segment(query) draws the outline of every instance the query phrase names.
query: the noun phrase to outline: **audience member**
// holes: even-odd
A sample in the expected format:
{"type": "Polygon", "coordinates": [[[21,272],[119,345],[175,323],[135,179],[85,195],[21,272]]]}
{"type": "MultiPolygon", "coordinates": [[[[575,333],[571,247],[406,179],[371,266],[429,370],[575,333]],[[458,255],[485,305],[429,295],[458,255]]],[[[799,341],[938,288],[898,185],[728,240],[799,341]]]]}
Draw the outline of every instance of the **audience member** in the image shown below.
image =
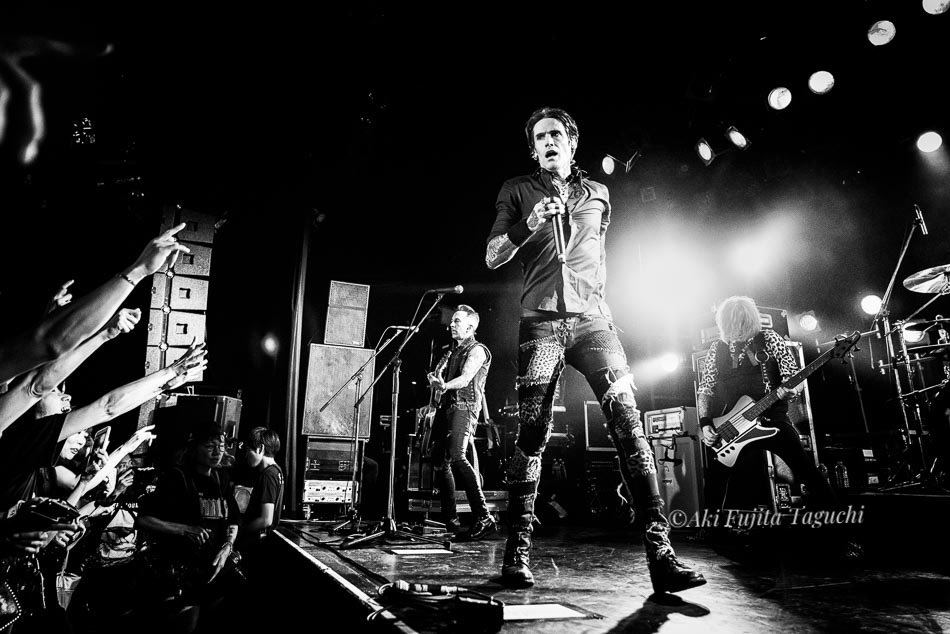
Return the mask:
{"type": "Polygon", "coordinates": [[[232,596],[243,586],[243,576],[237,565],[235,543],[238,536],[240,516],[227,470],[219,468],[225,449],[225,432],[214,421],[200,421],[194,426],[182,464],[161,474],[154,494],[143,498],[136,524],[139,531],[149,582],[143,590],[151,605],[149,622],[158,625],[162,632],[193,632],[201,623],[202,631],[222,623],[224,611],[219,609],[227,596],[232,596]]]}

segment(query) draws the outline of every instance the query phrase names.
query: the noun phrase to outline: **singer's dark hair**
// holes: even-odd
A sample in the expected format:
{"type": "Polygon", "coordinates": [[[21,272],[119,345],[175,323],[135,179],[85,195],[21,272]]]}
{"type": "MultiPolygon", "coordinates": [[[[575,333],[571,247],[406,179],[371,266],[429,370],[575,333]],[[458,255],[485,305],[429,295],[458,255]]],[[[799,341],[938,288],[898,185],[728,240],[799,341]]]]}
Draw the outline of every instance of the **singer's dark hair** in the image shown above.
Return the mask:
{"type": "Polygon", "coordinates": [[[456,308],[456,312],[463,312],[467,314],[473,318],[475,322],[475,328],[477,329],[480,319],[479,314],[470,305],[461,304],[456,308]]]}
{"type": "Polygon", "coordinates": [[[579,138],[579,133],[577,125],[572,116],[564,110],[556,107],[542,107],[534,112],[529,118],[525,126],[525,132],[528,146],[530,150],[534,151],[534,142],[533,127],[541,120],[547,118],[552,118],[560,121],[563,125],[568,135],[569,139],[575,146],[579,138]]]}

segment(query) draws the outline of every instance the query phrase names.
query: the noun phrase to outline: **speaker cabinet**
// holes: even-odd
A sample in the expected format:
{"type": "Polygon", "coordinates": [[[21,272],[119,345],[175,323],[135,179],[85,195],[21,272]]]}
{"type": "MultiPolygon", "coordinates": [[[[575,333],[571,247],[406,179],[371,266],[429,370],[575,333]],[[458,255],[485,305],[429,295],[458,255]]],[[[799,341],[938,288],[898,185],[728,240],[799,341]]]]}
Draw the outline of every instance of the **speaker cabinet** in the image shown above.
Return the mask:
{"type": "Polygon", "coordinates": [[[705,508],[704,487],[704,475],[701,440],[694,436],[674,436],[665,438],[654,438],[650,440],[657,468],[657,481],[667,516],[673,511],[680,511],[691,517],[705,508]]]}
{"type": "MultiPolygon", "coordinates": [[[[357,399],[368,387],[374,377],[375,359],[369,362],[363,372],[359,394],[356,389],[357,380],[349,382],[344,389],[323,412],[319,410],[373,354],[373,350],[368,349],[316,344],[311,344],[310,350],[302,429],[303,435],[325,438],[353,438],[354,405],[357,399]]],[[[370,434],[372,399],[372,389],[359,406],[358,437],[368,439],[370,434]]]]}
{"type": "Polygon", "coordinates": [[[368,304],[369,286],[335,281],[331,281],[324,342],[326,344],[361,347],[364,345],[368,304]]]}
{"type": "MultiPolygon", "coordinates": [[[[175,237],[190,249],[190,253],[180,254],[173,267],[164,266],[152,276],[147,345],[145,357],[145,373],[149,374],[169,365],[181,357],[193,341],[204,342],[212,252],[212,246],[217,218],[213,215],[184,208],[180,205],[167,205],[162,212],[161,230],[167,230],[181,223],[186,225],[175,237]]],[[[156,408],[165,405],[159,398],[143,403],[139,410],[138,427],[152,424],[156,408]]],[[[201,381],[203,376],[196,378],[201,381]]]]}

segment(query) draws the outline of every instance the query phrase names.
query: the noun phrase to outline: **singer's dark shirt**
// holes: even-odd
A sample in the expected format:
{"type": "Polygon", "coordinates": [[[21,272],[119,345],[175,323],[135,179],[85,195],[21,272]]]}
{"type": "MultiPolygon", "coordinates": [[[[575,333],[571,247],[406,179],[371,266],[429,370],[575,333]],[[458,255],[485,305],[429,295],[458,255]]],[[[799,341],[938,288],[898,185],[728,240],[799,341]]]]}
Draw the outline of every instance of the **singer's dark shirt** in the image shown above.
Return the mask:
{"type": "Polygon", "coordinates": [[[572,174],[575,184],[566,205],[570,220],[564,227],[566,264],[562,267],[558,261],[552,220],[533,233],[527,232],[525,222],[534,207],[542,198],[558,194],[549,171],[540,168],[532,174],[508,180],[502,186],[496,201],[496,217],[488,240],[505,233],[518,245],[518,237],[527,234],[514,257],[522,264],[524,279],[521,303],[524,315],[537,315],[536,311],[561,314],[597,314],[612,318],[604,296],[606,277],[605,233],[610,220],[609,194],[606,186],[583,177],[583,173],[577,170],[572,174]]]}

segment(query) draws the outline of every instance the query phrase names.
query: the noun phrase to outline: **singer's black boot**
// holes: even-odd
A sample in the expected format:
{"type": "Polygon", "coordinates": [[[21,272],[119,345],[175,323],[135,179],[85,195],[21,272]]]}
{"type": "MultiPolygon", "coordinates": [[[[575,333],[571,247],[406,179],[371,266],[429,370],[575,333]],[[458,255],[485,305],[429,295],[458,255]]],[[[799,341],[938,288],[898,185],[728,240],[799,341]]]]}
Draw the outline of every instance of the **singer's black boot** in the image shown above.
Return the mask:
{"type": "Polygon", "coordinates": [[[516,530],[510,531],[506,544],[502,572],[502,583],[508,587],[517,588],[525,588],[534,585],[534,577],[530,570],[530,556],[532,527],[529,521],[526,527],[521,527],[516,530]]]}
{"type": "Polygon", "coordinates": [[[507,516],[509,533],[506,544],[502,570],[502,583],[509,587],[520,588],[531,587],[534,583],[534,578],[530,570],[531,535],[533,530],[534,512],[534,504],[537,493],[538,480],[509,481],[509,496],[507,516]]]}
{"type": "Polygon", "coordinates": [[[679,562],[668,539],[669,526],[664,517],[664,521],[652,521],[647,525],[644,536],[644,540],[652,585],[655,593],[672,593],[703,585],[706,581],[703,575],[697,571],[679,562]]]}

